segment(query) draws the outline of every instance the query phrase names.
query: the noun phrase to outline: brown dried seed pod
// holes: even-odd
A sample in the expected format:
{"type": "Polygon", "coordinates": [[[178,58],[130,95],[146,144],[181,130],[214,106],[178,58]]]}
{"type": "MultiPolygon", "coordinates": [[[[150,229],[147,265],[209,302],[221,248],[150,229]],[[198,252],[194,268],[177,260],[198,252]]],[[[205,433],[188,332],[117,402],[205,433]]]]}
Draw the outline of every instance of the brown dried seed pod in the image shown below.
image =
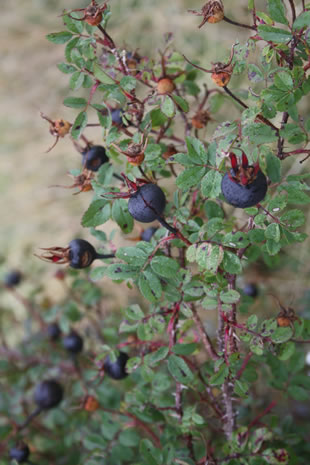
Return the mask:
{"type": "Polygon", "coordinates": [[[201,23],[198,27],[200,28],[207,22],[213,24],[221,21],[224,17],[224,8],[223,4],[221,0],[210,0],[202,7],[201,11],[194,10],[190,10],[188,11],[198,16],[203,16],[203,19],[201,23]]]}
{"type": "Polygon", "coordinates": [[[157,84],[157,90],[158,94],[162,95],[166,95],[167,94],[172,93],[175,88],[175,85],[171,79],[167,78],[163,78],[159,80],[157,84]]]}

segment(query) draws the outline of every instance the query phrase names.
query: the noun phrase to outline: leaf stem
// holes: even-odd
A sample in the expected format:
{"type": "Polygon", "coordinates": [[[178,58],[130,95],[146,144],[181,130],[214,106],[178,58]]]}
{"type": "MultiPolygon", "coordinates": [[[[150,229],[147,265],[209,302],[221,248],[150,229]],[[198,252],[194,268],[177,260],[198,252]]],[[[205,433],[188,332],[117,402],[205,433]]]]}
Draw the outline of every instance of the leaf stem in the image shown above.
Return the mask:
{"type": "Polygon", "coordinates": [[[230,19],[225,16],[224,15],[223,20],[226,22],[236,26],[252,30],[256,31],[256,30],[255,26],[252,26],[244,24],[234,21],[230,19]]]}

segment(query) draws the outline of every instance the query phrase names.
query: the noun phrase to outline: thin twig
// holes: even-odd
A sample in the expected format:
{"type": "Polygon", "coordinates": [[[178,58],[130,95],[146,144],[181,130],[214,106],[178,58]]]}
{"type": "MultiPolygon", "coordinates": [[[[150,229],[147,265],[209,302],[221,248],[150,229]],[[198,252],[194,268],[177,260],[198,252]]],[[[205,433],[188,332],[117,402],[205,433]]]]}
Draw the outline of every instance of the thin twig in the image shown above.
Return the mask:
{"type": "Polygon", "coordinates": [[[193,318],[200,334],[203,344],[208,354],[214,361],[219,359],[220,358],[216,351],[215,350],[211,341],[205,329],[197,311],[194,305],[191,305],[191,309],[193,314],[193,318]]]}
{"type": "Polygon", "coordinates": [[[234,21],[230,19],[225,16],[224,15],[223,20],[226,21],[226,22],[236,26],[252,30],[256,31],[256,30],[255,26],[252,26],[244,24],[234,21]]]}

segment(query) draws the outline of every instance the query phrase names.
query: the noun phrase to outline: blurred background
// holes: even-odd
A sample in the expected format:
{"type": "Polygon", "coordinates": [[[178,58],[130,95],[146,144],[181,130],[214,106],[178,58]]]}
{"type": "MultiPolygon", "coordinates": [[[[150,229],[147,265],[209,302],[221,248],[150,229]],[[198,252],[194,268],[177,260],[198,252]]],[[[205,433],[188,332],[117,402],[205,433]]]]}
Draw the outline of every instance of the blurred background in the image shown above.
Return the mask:
{"type": "MultiPolygon", "coordinates": [[[[48,129],[48,124],[40,116],[40,110],[53,119],[62,118],[73,121],[77,112],[61,105],[65,96],[73,95],[68,86],[68,76],[60,72],[56,65],[63,60],[64,46],[52,44],[45,39],[46,34],[63,30],[61,10],[85,7],[90,2],[82,0],[10,0],[2,5],[0,19],[1,67],[0,78],[0,195],[1,224],[0,245],[0,278],[8,269],[18,268],[26,275],[25,292],[35,286],[46,286],[49,293],[57,299],[58,284],[52,280],[55,268],[33,257],[39,247],[66,246],[73,237],[79,236],[89,240],[91,236],[80,225],[81,218],[91,200],[91,192],[73,196],[70,190],[48,187],[53,184],[70,185],[71,181],[66,174],[69,170],[80,167],[80,155],[74,150],[69,138],[61,139],[51,153],[44,153],[55,142],[48,129]]],[[[200,9],[203,4],[201,0],[119,0],[111,0],[112,18],[109,24],[109,32],[119,46],[126,46],[132,50],[140,49],[142,54],[154,56],[159,48],[163,48],[163,34],[170,31],[175,35],[175,49],[185,54],[192,60],[199,59],[203,67],[209,67],[210,62],[228,59],[231,46],[236,40],[243,42],[249,35],[248,31],[223,23],[213,26],[208,24],[199,30],[200,18],[188,13],[187,9],[200,9]]],[[[247,280],[256,280],[264,286],[268,280],[268,290],[280,295],[283,303],[288,304],[292,301],[301,310],[307,308],[309,300],[304,296],[309,284],[309,239],[303,244],[286,251],[284,255],[285,269],[282,262],[271,272],[266,265],[248,271],[247,280]]],[[[249,22],[247,1],[231,0],[224,2],[227,16],[242,22],[249,22]]],[[[230,103],[217,114],[217,120],[210,124],[205,133],[205,141],[219,122],[227,118],[227,109],[237,114],[238,110],[230,103]]],[[[288,160],[283,167],[293,173],[305,168],[298,161],[288,160]]],[[[245,73],[232,79],[231,87],[248,86],[247,78],[245,73]]],[[[100,133],[88,131],[87,136],[96,143],[100,143],[100,133]]],[[[257,9],[264,8],[265,1],[257,1],[257,9]]],[[[200,77],[211,86],[210,77],[205,75],[200,77]]],[[[305,229],[310,230],[310,216],[305,229]]],[[[273,313],[278,311],[272,303],[273,313]]],[[[127,243],[121,236],[122,244],[127,243]]]]}

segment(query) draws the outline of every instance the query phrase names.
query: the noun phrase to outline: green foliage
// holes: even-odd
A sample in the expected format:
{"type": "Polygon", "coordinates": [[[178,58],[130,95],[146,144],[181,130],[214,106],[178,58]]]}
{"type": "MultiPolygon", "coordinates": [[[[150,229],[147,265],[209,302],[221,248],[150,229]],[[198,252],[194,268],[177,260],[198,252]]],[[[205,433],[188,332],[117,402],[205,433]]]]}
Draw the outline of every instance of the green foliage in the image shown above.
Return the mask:
{"type": "MultiPolygon", "coordinates": [[[[21,298],[29,313],[27,336],[14,350],[4,343],[0,368],[4,388],[0,403],[0,451],[12,445],[16,435],[30,443],[34,463],[76,465],[147,463],[153,465],[220,463],[251,465],[303,463],[310,456],[303,418],[297,425],[290,419],[294,412],[294,403],[288,408],[286,402],[307,402],[310,387],[302,343],[310,339],[310,323],[306,317],[300,318],[285,304],[271,316],[264,313],[264,301],[271,290],[267,285],[257,303],[238,288],[252,263],[275,268],[288,248],[305,241],[305,214],[310,202],[309,173],[296,170],[291,160],[309,156],[309,123],[305,110],[305,99],[310,90],[309,68],[309,7],[297,17],[293,0],[289,10],[283,0],[267,0],[265,11],[254,11],[255,3],[249,0],[251,38],[244,44],[235,43],[231,72],[251,81],[248,91],[223,88],[202,89],[198,73],[172,46],[168,36],[164,51],[158,55],[140,56],[138,52],[129,54],[106,33],[111,11],[106,3],[99,12],[103,17],[98,27],[87,23],[87,11],[63,15],[66,31],[49,34],[46,39],[56,44],[65,44],[64,60],[57,68],[68,77],[71,94],[63,100],[64,106],[77,110],[69,135],[81,153],[93,143],[87,137],[89,126],[97,127],[99,140],[110,159],[97,170],[89,173],[83,165],[77,179],[87,177],[93,196],[86,211],[81,213],[81,226],[89,230],[103,249],[115,249],[115,234],[125,236],[137,229],[127,201],[143,185],[151,182],[161,187],[167,200],[164,212],[157,213],[156,199],[144,200],[143,210],[155,211],[159,228],[149,242],[138,240],[118,247],[114,257],[88,272],[70,271],[66,277],[66,294],[62,302],[42,312],[38,310],[35,292],[28,300],[21,298]],[[246,191],[256,179],[258,162],[268,181],[268,192],[260,203],[244,210],[227,206],[222,193],[222,178],[229,169],[226,161],[232,153],[239,157],[238,164],[230,173],[232,186],[237,182],[246,191]],[[32,405],[30,392],[37,380],[48,376],[59,377],[66,388],[62,408],[44,412],[24,429],[16,432],[11,425],[21,424],[32,405]],[[47,341],[45,330],[48,323],[57,320],[64,333],[78,324],[87,341],[87,351],[72,363],[59,342],[47,341]],[[109,378],[109,369],[104,374],[104,360],[108,354],[111,364],[116,364],[124,350],[129,355],[123,379],[109,378]],[[119,312],[107,311],[111,280],[120,292],[129,291],[128,301],[119,312]],[[164,77],[171,80],[176,87],[165,94],[157,94],[157,82],[164,77]],[[202,132],[207,124],[217,124],[212,133],[202,132]],[[92,411],[88,405],[89,395],[98,402],[92,411]],[[112,120],[115,109],[121,110],[120,120],[112,120]],[[226,108],[233,105],[236,117],[232,118],[226,108]],[[34,331],[30,324],[33,318],[38,326],[34,331]],[[117,170],[125,173],[121,182],[117,170]]],[[[68,262],[69,252],[65,248],[63,260],[68,262]]],[[[5,341],[5,328],[0,334],[5,341]]]]}

